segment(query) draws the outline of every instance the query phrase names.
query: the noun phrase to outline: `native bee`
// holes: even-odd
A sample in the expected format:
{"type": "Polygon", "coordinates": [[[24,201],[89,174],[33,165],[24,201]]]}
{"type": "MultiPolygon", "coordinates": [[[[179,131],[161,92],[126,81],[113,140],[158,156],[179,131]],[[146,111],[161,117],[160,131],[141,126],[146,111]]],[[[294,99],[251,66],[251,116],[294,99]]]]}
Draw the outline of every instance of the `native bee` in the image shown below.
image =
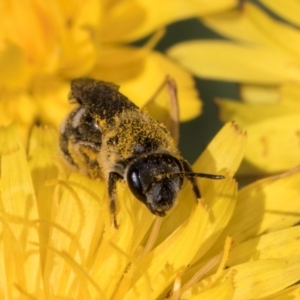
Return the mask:
{"type": "Polygon", "coordinates": [[[118,180],[124,180],[135,197],[146,205],[150,212],[159,216],[163,216],[171,209],[182,186],[184,177],[188,178],[192,185],[194,193],[197,199],[202,198],[195,177],[205,177],[213,179],[222,179],[224,176],[199,173],[194,173],[189,163],[182,158],[169,132],[165,126],[152,118],[145,110],[139,108],[126,97],[118,91],[118,86],[114,84],[89,78],[80,78],[72,81],[69,97],[70,102],[74,102],[78,105],[69,114],[61,127],[59,145],[64,158],[68,163],[82,173],[92,178],[101,178],[107,183],[108,193],[110,201],[110,210],[114,217],[116,227],[115,213],[116,209],[116,184],[118,180]]]}

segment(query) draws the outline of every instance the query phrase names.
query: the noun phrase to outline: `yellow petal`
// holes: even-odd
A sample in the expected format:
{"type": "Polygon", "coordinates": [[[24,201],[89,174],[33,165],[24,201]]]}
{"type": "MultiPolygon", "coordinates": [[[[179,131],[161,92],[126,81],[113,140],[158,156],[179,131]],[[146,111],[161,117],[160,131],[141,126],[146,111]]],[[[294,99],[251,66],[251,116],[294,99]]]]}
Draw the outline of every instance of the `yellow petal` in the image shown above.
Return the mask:
{"type": "Polygon", "coordinates": [[[295,84],[285,84],[281,86],[282,101],[281,99],[281,101],[288,106],[292,107],[298,110],[300,109],[299,96],[300,98],[300,86],[295,84]]]}
{"type": "Polygon", "coordinates": [[[258,121],[259,120],[265,120],[266,118],[300,111],[300,102],[299,104],[300,90],[299,85],[293,84],[284,84],[280,86],[269,86],[259,85],[243,84],[240,89],[243,102],[227,100],[217,99],[216,103],[220,109],[220,117],[222,121],[227,121],[234,120],[243,125],[258,121]]]}
{"type": "Polygon", "coordinates": [[[8,41],[0,52],[0,85],[3,89],[5,87],[9,89],[23,89],[28,85],[32,71],[28,65],[24,53],[22,53],[21,49],[10,43],[8,41]]]}
{"type": "Polygon", "coordinates": [[[287,287],[297,282],[300,278],[300,255],[287,257],[281,259],[274,259],[254,261],[236,266],[233,267],[226,272],[227,273],[231,271],[231,269],[236,273],[234,276],[234,282],[235,290],[233,299],[239,300],[248,299],[255,299],[270,295],[282,290],[287,287]]]}
{"type": "MultiPolygon", "coordinates": [[[[156,91],[164,81],[167,75],[171,76],[175,81],[177,85],[178,91],[180,118],[181,121],[186,121],[199,115],[201,111],[201,106],[192,76],[186,71],[164,56],[156,52],[152,52],[147,58],[143,72],[138,76],[130,80],[119,82],[120,86],[120,91],[140,107],[143,107],[148,100],[154,95],[156,91]]],[[[166,99],[170,99],[166,89],[157,96],[166,99]]],[[[164,104],[165,100],[162,101],[164,104]]]]}
{"type": "MultiPolygon", "coordinates": [[[[134,223],[128,218],[123,218],[118,215],[117,221],[119,222],[120,226],[117,231],[113,228],[104,233],[101,244],[96,254],[94,263],[90,271],[93,278],[99,285],[102,291],[105,291],[106,297],[110,297],[114,291],[118,283],[121,279],[126,268],[130,261],[130,252],[134,229],[134,223]]],[[[119,203],[124,207],[125,203],[121,203],[124,197],[119,197],[119,203]]],[[[101,212],[103,213],[109,214],[108,206],[107,205],[105,212],[101,212]]]]}
{"type": "Polygon", "coordinates": [[[65,77],[74,78],[82,76],[87,74],[91,70],[94,65],[96,61],[96,51],[95,46],[91,38],[91,33],[87,30],[83,30],[79,27],[76,27],[71,30],[61,33],[61,54],[59,58],[59,62],[58,71],[60,73],[65,77]]]}
{"type": "Polygon", "coordinates": [[[78,42],[70,39],[65,41],[64,50],[64,54],[61,58],[60,65],[58,71],[62,76],[72,78],[81,77],[87,74],[92,68],[96,60],[96,54],[94,50],[91,45],[90,45],[84,41],[80,41],[78,42]],[[78,43],[85,44],[86,47],[79,47],[78,43]],[[76,51],[73,50],[76,49],[76,51]]]}
{"type": "Polygon", "coordinates": [[[32,124],[32,121],[35,117],[37,113],[37,107],[33,97],[27,94],[22,92],[12,91],[3,91],[0,96],[0,125],[6,126],[15,121],[16,125],[20,138],[22,139],[23,145],[26,145],[29,131],[32,124]]]}
{"type": "Polygon", "coordinates": [[[127,1],[110,1],[109,5],[103,5],[102,19],[98,31],[96,32],[96,36],[99,35],[99,40],[103,43],[117,43],[123,40],[125,36],[129,35],[129,36],[145,23],[147,17],[148,11],[144,7],[140,5],[139,1],[125,0],[127,1]]]}
{"type": "MultiPolygon", "coordinates": [[[[229,38],[238,40],[249,43],[250,41],[249,48],[256,44],[263,46],[263,45],[271,49],[273,48],[293,57],[298,62],[299,50],[297,46],[299,42],[297,42],[300,38],[300,34],[299,30],[283,22],[276,21],[276,20],[255,5],[249,2],[245,2],[242,11],[238,10],[232,11],[210,16],[206,18],[203,21],[206,25],[221,33],[229,38]]],[[[285,6],[285,9],[290,9],[294,4],[285,6]]],[[[277,6],[276,10],[281,13],[277,6]]],[[[295,9],[298,4],[294,5],[295,9]]],[[[296,4],[292,0],[291,3],[296,4]]],[[[273,6],[275,9],[276,5],[273,6]]]]}
{"type": "Polygon", "coordinates": [[[269,86],[262,85],[258,85],[244,84],[240,86],[240,91],[241,97],[244,103],[255,104],[276,104],[280,101],[281,97],[280,89],[278,86],[274,85],[267,85],[269,86]]]}
{"type": "Polygon", "coordinates": [[[40,257],[37,245],[39,243],[38,228],[36,221],[39,219],[37,206],[34,189],[32,183],[29,170],[26,159],[25,152],[17,138],[14,127],[0,128],[1,177],[0,187],[1,193],[1,225],[0,229],[2,238],[0,255],[2,263],[0,268],[1,278],[1,293],[5,293],[4,298],[20,298],[20,289],[41,298],[43,297],[43,283],[41,279],[42,272],[40,264],[40,257]]]}
{"type": "MultiPolygon", "coordinates": [[[[200,186],[204,202],[208,209],[210,218],[208,227],[205,236],[205,242],[197,253],[194,260],[198,260],[216,240],[228,223],[233,213],[235,207],[237,194],[237,187],[235,181],[229,177],[221,181],[205,180],[200,181],[200,186]]],[[[157,240],[157,245],[163,241],[173,232],[175,228],[179,227],[190,214],[192,208],[195,204],[196,200],[195,196],[189,183],[187,183],[182,192],[179,194],[178,203],[166,217],[164,217],[160,231],[157,240]]]]}
{"type": "Polygon", "coordinates": [[[6,1],[5,5],[1,6],[1,13],[4,17],[3,24],[6,30],[6,39],[17,46],[22,50],[27,63],[35,73],[41,74],[48,74],[58,71],[64,76],[70,76],[77,77],[87,73],[91,68],[96,58],[95,46],[95,42],[92,38],[92,29],[99,20],[99,1],[92,0],[81,5],[75,1],[65,1],[65,6],[60,4],[60,1],[53,1],[46,4],[41,1],[34,1],[30,0],[24,5],[19,5],[18,1],[6,1]],[[28,19],[28,23],[23,21],[28,19]]]}
{"type": "MultiPolygon", "coordinates": [[[[267,259],[254,261],[234,266],[224,271],[214,284],[216,285],[220,282],[229,277],[233,277],[234,294],[232,299],[242,300],[251,299],[267,299],[272,299],[273,294],[283,290],[299,280],[300,276],[299,266],[300,266],[300,255],[295,255],[289,257],[273,259],[267,259]]],[[[197,290],[201,291],[206,286],[210,286],[212,281],[214,281],[214,275],[194,285],[193,290],[197,290]]],[[[294,293],[290,290],[290,294],[294,293]]]]}
{"type": "Polygon", "coordinates": [[[286,20],[299,26],[300,22],[298,17],[300,13],[300,5],[298,1],[296,0],[291,0],[282,5],[282,1],[278,0],[260,0],[260,2],[267,6],[270,10],[272,10],[277,14],[286,19],[286,20]]]}
{"type": "Polygon", "coordinates": [[[89,73],[89,76],[97,79],[120,84],[122,82],[135,77],[139,75],[144,70],[145,66],[145,60],[149,54],[149,50],[141,48],[137,48],[121,46],[105,46],[98,49],[98,58],[93,68],[89,73]]]}
{"type": "Polygon", "coordinates": [[[194,300],[216,300],[214,299],[223,300],[228,300],[233,299],[234,291],[234,285],[232,277],[229,276],[229,277],[224,280],[224,282],[220,283],[217,284],[211,287],[207,290],[203,292],[197,293],[189,299],[194,300]]]}
{"type": "Polygon", "coordinates": [[[300,285],[298,284],[299,285],[294,285],[279,292],[270,296],[271,297],[265,297],[261,299],[263,300],[283,300],[292,299],[299,300],[300,298],[300,285]]]}
{"type": "Polygon", "coordinates": [[[196,300],[213,300],[217,299],[222,300],[228,300],[233,299],[234,291],[233,276],[228,276],[223,282],[216,284],[215,284],[207,290],[206,289],[203,293],[202,289],[198,289],[201,290],[197,292],[197,286],[196,286],[189,291],[184,293],[182,296],[182,299],[185,299],[185,295],[190,293],[193,295],[187,299],[196,300]]]}
{"type": "MultiPolygon", "coordinates": [[[[123,278],[129,263],[135,263],[136,256],[134,256],[135,251],[137,250],[136,255],[140,254],[139,249],[137,247],[145,236],[154,219],[154,215],[150,213],[146,207],[134,197],[132,195],[127,187],[123,193],[123,188],[119,186],[118,199],[119,212],[117,215],[117,221],[119,225],[118,231],[110,225],[110,228],[105,227],[102,243],[97,250],[92,268],[90,270],[92,276],[95,281],[99,283],[101,290],[105,291],[106,296],[109,297],[113,294],[116,288],[123,278]]],[[[109,217],[109,224],[112,224],[111,216],[109,216],[108,198],[103,199],[108,203],[105,206],[105,211],[101,211],[101,215],[105,214],[107,219],[109,217]]]]}
{"type": "Polygon", "coordinates": [[[150,213],[148,209],[134,197],[127,187],[125,196],[131,199],[130,203],[133,205],[129,207],[131,208],[126,208],[129,210],[129,214],[133,223],[134,231],[132,238],[132,243],[131,248],[129,253],[134,253],[134,255],[140,255],[139,251],[141,250],[141,246],[144,247],[144,243],[148,241],[145,237],[148,238],[147,234],[152,224],[156,217],[150,213]]]}
{"type": "Polygon", "coordinates": [[[242,164],[239,174],[250,174],[254,172],[270,172],[279,172],[291,168],[298,164],[299,157],[298,152],[299,139],[298,136],[299,127],[298,116],[300,112],[299,96],[300,90],[298,85],[289,84],[285,84],[275,89],[251,86],[246,85],[245,88],[249,104],[236,101],[226,100],[216,100],[217,104],[220,109],[220,118],[224,121],[235,120],[245,128],[249,135],[249,139],[246,154],[247,161],[242,164]],[[258,100],[266,94],[269,103],[255,103],[252,99],[256,96],[258,100]]]}
{"type": "Polygon", "coordinates": [[[57,132],[51,128],[34,127],[30,138],[29,153],[29,163],[31,171],[31,175],[36,195],[40,221],[42,222],[39,225],[41,262],[44,267],[47,246],[50,228],[49,224],[52,219],[52,213],[53,197],[55,186],[47,182],[57,180],[58,176],[58,172],[57,168],[54,164],[54,161],[57,155],[57,132]]]}
{"type": "Polygon", "coordinates": [[[193,169],[198,172],[216,174],[221,170],[225,168],[228,170],[229,174],[234,174],[239,166],[243,158],[246,147],[247,136],[243,130],[239,126],[232,122],[226,124],[207,147],[201,156],[197,160],[193,165],[193,169]]]}
{"type": "MultiPolygon", "coordinates": [[[[217,99],[216,103],[219,109],[219,117],[223,122],[227,122],[231,120],[235,120],[239,124],[249,133],[250,144],[253,132],[251,131],[249,132],[249,126],[258,122],[264,122],[269,119],[275,119],[280,117],[284,117],[295,112],[294,108],[287,107],[282,105],[282,103],[268,104],[247,104],[232,100],[228,100],[224,99],[221,100],[217,99]]],[[[280,127],[282,123],[277,122],[279,126],[276,127],[280,127]]]]}
{"type": "MultiPolygon", "coordinates": [[[[103,183],[89,180],[77,174],[73,174],[68,181],[62,181],[62,195],[59,203],[55,203],[55,198],[53,199],[52,218],[53,225],[49,224],[51,229],[46,260],[44,279],[47,284],[47,288],[51,288],[53,295],[69,296],[78,291],[68,291],[68,285],[74,281],[74,274],[78,275],[78,271],[73,267],[76,262],[81,268],[83,274],[86,267],[89,262],[88,258],[95,250],[97,243],[95,240],[99,240],[101,236],[105,220],[107,220],[107,211],[105,206],[102,202],[104,187],[103,183]],[[76,261],[72,265],[64,256],[64,254],[68,255],[76,261]],[[92,192],[84,187],[88,185],[92,190],[92,192]]],[[[82,282],[87,288],[89,281],[84,279],[82,282]]]]}
{"type": "Polygon", "coordinates": [[[69,112],[72,108],[68,101],[68,95],[70,88],[70,82],[66,81],[53,77],[48,77],[44,76],[35,81],[33,86],[32,91],[34,98],[37,103],[39,110],[39,118],[42,123],[49,125],[53,125],[58,128],[69,112]]]}
{"type": "Polygon", "coordinates": [[[240,264],[246,262],[254,260],[258,260],[274,258],[280,258],[293,256],[298,254],[300,245],[300,229],[299,225],[294,227],[288,228],[281,230],[272,232],[247,241],[233,247],[229,254],[229,257],[227,263],[228,266],[232,266],[240,264]]]}
{"type": "Polygon", "coordinates": [[[298,66],[294,64],[291,58],[280,52],[274,49],[269,48],[263,45],[239,45],[221,41],[204,42],[196,41],[191,41],[178,44],[170,48],[168,54],[177,61],[181,63],[197,76],[217,79],[221,80],[238,81],[248,81],[253,83],[268,84],[276,84],[289,81],[300,83],[300,72],[298,66]]]}
{"type": "Polygon", "coordinates": [[[175,2],[171,0],[166,1],[162,2],[158,0],[153,1],[149,0],[139,0],[135,2],[145,11],[146,17],[143,23],[138,26],[127,35],[124,37],[127,39],[134,39],[139,38],[164,26],[170,23],[184,19],[203,15],[228,9],[233,7],[237,5],[237,1],[233,0],[228,0],[220,2],[216,0],[212,1],[204,0],[192,1],[188,1],[180,0],[175,2]]]}
{"type": "Polygon", "coordinates": [[[188,221],[184,224],[165,241],[142,259],[138,264],[139,269],[136,278],[134,278],[135,283],[125,296],[124,299],[142,299],[144,298],[153,299],[157,298],[172,281],[180,270],[188,265],[202,243],[208,220],[208,213],[200,203],[194,209],[188,221]]]}
{"type": "Polygon", "coordinates": [[[204,203],[206,204],[209,209],[209,216],[210,218],[207,230],[206,230],[204,242],[192,261],[193,264],[202,257],[214,244],[228,224],[233,215],[236,204],[237,196],[237,186],[235,181],[229,178],[227,178],[217,183],[212,182],[201,185],[204,199],[204,203]]]}
{"type": "Polygon", "coordinates": [[[247,128],[247,131],[249,136],[247,148],[245,155],[245,159],[252,165],[261,171],[270,173],[283,171],[293,167],[299,164],[300,155],[299,151],[300,113],[295,112],[295,113],[284,114],[283,116],[275,116],[271,118],[250,124],[247,128]]]}
{"type": "Polygon", "coordinates": [[[300,208],[300,204],[298,198],[300,187],[298,183],[300,179],[300,171],[298,167],[296,169],[283,174],[258,181],[241,189],[238,194],[238,201],[233,215],[226,229],[222,234],[222,239],[225,240],[226,236],[232,236],[234,240],[239,243],[248,239],[262,234],[266,232],[271,232],[288,227],[299,222],[300,218],[298,212],[300,208]],[[287,199],[288,199],[288,206],[286,203],[287,199]]]}
{"type": "Polygon", "coordinates": [[[78,294],[84,293],[87,299],[111,297],[120,281],[133,254],[148,230],[154,218],[149,212],[145,206],[133,197],[129,197],[129,192],[126,188],[124,195],[124,185],[118,185],[118,206],[117,222],[120,226],[117,230],[113,227],[112,216],[109,212],[109,202],[104,181],[91,180],[77,174],[72,174],[68,181],[60,180],[61,189],[60,193],[55,192],[54,196],[63,193],[58,204],[53,203],[53,221],[49,224],[51,228],[45,268],[45,279],[54,294],[64,295],[71,298],[78,294]],[[69,284],[78,287],[73,290],[68,289],[69,284]]]}
{"type": "Polygon", "coordinates": [[[290,55],[299,62],[298,58],[300,54],[300,50],[297,46],[300,42],[300,31],[292,26],[282,22],[279,22],[270,17],[269,14],[265,13],[260,9],[256,6],[247,1],[246,6],[246,12],[250,18],[257,28],[263,32],[268,39],[267,43],[277,48],[280,48],[282,52],[285,52],[290,55]]]}
{"type": "Polygon", "coordinates": [[[2,16],[1,20],[6,32],[6,38],[13,43],[22,49],[27,59],[30,64],[42,63],[45,59],[54,49],[56,42],[56,36],[52,33],[56,31],[56,19],[52,11],[53,5],[48,5],[48,9],[44,9],[43,5],[36,3],[39,1],[29,1],[21,3],[17,1],[4,1],[0,7],[2,16]]]}
{"type": "Polygon", "coordinates": [[[249,17],[245,8],[246,3],[244,3],[242,10],[238,9],[222,12],[218,14],[208,15],[200,20],[207,26],[218,32],[229,39],[238,40],[245,42],[255,43],[266,40],[263,33],[255,26],[249,17]]]}

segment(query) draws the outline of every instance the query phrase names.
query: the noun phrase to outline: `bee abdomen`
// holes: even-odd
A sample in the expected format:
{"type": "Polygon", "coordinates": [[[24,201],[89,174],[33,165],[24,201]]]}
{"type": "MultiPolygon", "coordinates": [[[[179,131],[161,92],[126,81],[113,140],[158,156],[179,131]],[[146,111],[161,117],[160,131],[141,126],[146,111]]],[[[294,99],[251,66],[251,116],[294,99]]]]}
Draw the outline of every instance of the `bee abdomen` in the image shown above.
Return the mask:
{"type": "Polygon", "coordinates": [[[61,134],[60,136],[59,143],[60,149],[63,155],[65,160],[74,167],[78,167],[74,160],[73,159],[71,153],[69,151],[68,147],[69,141],[69,137],[65,134],[61,134]]]}
{"type": "Polygon", "coordinates": [[[79,106],[72,111],[61,127],[61,132],[59,144],[63,155],[66,161],[81,172],[92,177],[99,177],[98,175],[100,167],[97,161],[97,157],[102,144],[102,133],[96,122],[89,113],[86,112],[85,108],[79,106]]]}

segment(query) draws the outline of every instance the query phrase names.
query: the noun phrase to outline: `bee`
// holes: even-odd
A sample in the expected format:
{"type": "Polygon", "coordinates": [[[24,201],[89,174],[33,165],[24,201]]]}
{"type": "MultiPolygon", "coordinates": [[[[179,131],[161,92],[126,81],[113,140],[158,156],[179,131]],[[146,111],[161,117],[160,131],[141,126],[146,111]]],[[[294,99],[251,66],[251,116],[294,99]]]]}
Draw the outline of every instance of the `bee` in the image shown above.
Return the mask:
{"type": "Polygon", "coordinates": [[[116,185],[119,180],[125,181],[134,196],[148,207],[151,213],[162,217],[173,207],[185,176],[191,182],[196,199],[201,199],[201,193],[196,181],[196,177],[204,177],[214,179],[223,179],[221,175],[194,173],[189,163],[182,158],[170,133],[165,126],[154,119],[144,110],[139,108],[125,96],[118,91],[118,86],[112,83],[86,78],[80,78],[72,81],[69,97],[70,102],[78,104],[70,113],[61,126],[59,143],[60,149],[66,162],[78,171],[93,179],[100,178],[106,182],[110,201],[110,211],[114,217],[114,224],[117,229],[116,215],[116,185]]]}

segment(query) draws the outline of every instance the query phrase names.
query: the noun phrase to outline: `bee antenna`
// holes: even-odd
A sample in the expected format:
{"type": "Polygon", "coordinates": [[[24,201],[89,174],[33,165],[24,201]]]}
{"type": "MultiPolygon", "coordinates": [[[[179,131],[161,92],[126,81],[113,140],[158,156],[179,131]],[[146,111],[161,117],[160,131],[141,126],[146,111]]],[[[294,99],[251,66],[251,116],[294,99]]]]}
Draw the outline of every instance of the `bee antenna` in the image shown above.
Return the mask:
{"type": "Polygon", "coordinates": [[[165,178],[169,179],[174,178],[182,178],[186,177],[191,178],[199,177],[217,180],[225,179],[225,176],[221,175],[209,174],[203,173],[185,172],[177,172],[175,173],[171,173],[161,174],[155,177],[151,183],[148,187],[145,192],[149,191],[155,183],[165,178]]]}
{"type": "Polygon", "coordinates": [[[184,172],[179,172],[177,173],[172,173],[159,175],[157,179],[160,180],[164,178],[168,178],[185,177],[191,178],[198,177],[207,178],[209,179],[220,180],[225,178],[225,176],[221,175],[210,174],[204,173],[184,172]]]}

